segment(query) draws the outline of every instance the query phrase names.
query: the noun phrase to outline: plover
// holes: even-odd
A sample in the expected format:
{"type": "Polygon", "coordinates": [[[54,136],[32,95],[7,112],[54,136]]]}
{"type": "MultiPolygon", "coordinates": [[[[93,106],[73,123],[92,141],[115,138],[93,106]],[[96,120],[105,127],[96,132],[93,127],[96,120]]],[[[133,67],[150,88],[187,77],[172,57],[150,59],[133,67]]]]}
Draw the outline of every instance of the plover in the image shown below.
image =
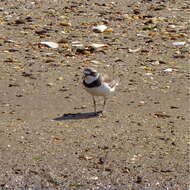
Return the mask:
{"type": "Polygon", "coordinates": [[[83,76],[83,84],[87,92],[91,94],[92,96],[94,106],[94,110],[96,113],[96,103],[95,96],[102,96],[104,99],[103,108],[102,112],[103,112],[106,104],[107,98],[114,92],[116,87],[119,83],[119,81],[113,80],[111,81],[107,79],[94,69],[91,69],[87,68],[89,69],[84,69],[83,76]]]}

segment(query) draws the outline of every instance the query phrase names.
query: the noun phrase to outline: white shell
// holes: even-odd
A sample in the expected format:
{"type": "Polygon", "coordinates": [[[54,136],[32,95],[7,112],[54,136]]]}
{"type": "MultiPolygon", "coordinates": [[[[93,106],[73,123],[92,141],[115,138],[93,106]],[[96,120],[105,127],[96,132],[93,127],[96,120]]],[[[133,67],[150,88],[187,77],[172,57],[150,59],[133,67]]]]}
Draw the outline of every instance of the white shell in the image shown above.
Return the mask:
{"type": "Polygon", "coordinates": [[[149,37],[145,34],[144,34],[138,33],[140,34],[136,34],[138,38],[139,37],[145,38],[149,37]]]}
{"type": "Polygon", "coordinates": [[[51,48],[58,48],[59,47],[58,43],[52,42],[41,42],[41,44],[45,45],[51,48]]]}
{"type": "Polygon", "coordinates": [[[93,31],[96,32],[100,32],[101,33],[105,31],[108,27],[105,25],[99,25],[94,27],[93,26],[93,31]]]}
{"type": "Polygon", "coordinates": [[[174,70],[172,68],[168,68],[163,71],[165,72],[172,72],[174,70]]]}
{"type": "Polygon", "coordinates": [[[89,61],[94,64],[102,64],[100,61],[94,60],[89,61]]]}
{"type": "Polygon", "coordinates": [[[105,44],[99,44],[93,43],[89,45],[91,47],[95,49],[106,47],[108,46],[105,44]]]}
{"type": "Polygon", "coordinates": [[[81,42],[77,41],[73,41],[71,44],[72,47],[84,47],[84,46],[81,42]]]}
{"type": "Polygon", "coordinates": [[[173,42],[173,45],[176,46],[182,46],[186,44],[186,42],[173,42]]]}
{"type": "Polygon", "coordinates": [[[131,48],[128,49],[129,53],[135,53],[141,50],[141,48],[133,49],[129,49],[131,48]]]}

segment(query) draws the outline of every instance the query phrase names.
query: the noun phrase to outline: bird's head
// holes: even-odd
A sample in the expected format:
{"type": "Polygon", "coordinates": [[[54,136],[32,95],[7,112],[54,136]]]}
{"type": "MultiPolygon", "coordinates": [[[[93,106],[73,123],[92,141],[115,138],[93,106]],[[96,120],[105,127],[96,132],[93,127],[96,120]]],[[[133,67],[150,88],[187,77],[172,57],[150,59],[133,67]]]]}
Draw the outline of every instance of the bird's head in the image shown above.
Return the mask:
{"type": "Polygon", "coordinates": [[[86,68],[88,69],[84,69],[83,74],[83,79],[84,79],[87,84],[88,82],[88,84],[93,82],[93,81],[97,80],[100,74],[96,71],[97,70],[86,68]]]}

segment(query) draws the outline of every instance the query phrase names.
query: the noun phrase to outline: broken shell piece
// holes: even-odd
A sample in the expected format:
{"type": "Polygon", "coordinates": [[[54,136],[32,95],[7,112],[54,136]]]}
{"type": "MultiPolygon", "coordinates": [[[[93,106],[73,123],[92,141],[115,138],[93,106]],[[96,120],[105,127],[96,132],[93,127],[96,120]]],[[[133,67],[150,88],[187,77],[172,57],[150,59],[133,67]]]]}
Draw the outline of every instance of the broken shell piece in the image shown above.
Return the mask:
{"type": "Polygon", "coordinates": [[[154,61],[150,64],[153,65],[159,65],[160,63],[158,60],[156,61],[154,61]]]}
{"type": "Polygon", "coordinates": [[[128,52],[131,53],[135,53],[139,51],[140,51],[141,48],[134,49],[130,49],[129,47],[128,52]]]}
{"type": "Polygon", "coordinates": [[[51,83],[47,83],[47,86],[52,87],[54,84],[50,82],[51,83]]]}
{"type": "Polygon", "coordinates": [[[186,42],[173,42],[173,45],[176,46],[182,46],[186,44],[186,42]]]}
{"type": "Polygon", "coordinates": [[[71,43],[71,46],[74,47],[84,47],[84,46],[81,42],[77,41],[75,41],[71,43]]]}
{"type": "Polygon", "coordinates": [[[107,28],[107,26],[105,25],[99,25],[94,27],[93,26],[93,31],[96,32],[100,33],[104,32],[107,28]]]}
{"type": "Polygon", "coordinates": [[[4,40],[4,43],[16,43],[16,41],[12,40],[4,40]]]}
{"type": "Polygon", "coordinates": [[[94,64],[101,64],[101,62],[96,60],[91,60],[90,62],[94,64]]]}
{"type": "Polygon", "coordinates": [[[93,49],[98,49],[103,48],[108,46],[105,44],[99,44],[93,43],[88,46],[93,49]]]}
{"type": "Polygon", "coordinates": [[[179,25],[174,25],[170,24],[172,25],[168,25],[168,28],[174,29],[177,28],[183,28],[183,26],[179,25]]]}
{"type": "Polygon", "coordinates": [[[163,71],[165,72],[172,72],[174,70],[172,68],[168,68],[163,71]]]}
{"type": "Polygon", "coordinates": [[[168,25],[168,28],[170,28],[174,29],[178,26],[174,25],[168,25]]]}
{"type": "Polygon", "coordinates": [[[138,105],[140,107],[145,105],[145,102],[144,101],[140,101],[138,105]]]}
{"type": "Polygon", "coordinates": [[[141,33],[137,34],[136,33],[137,37],[146,38],[149,36],[145,34],[139,34],[141,33]]]}
{"type": "Polygon", "coordinates": [[[40,42],[40,44],[44,45],[50,48],[58,48],[59,46],[59,44],[54,42],[40,42]]]}
{"type": "Polygon", "coordinates": [[[48,52],[46,53],[42,53],[42,56],[50,57],[54,54],[52,53],[48,52]]]}
{"type": "Polygon", "coordinates": [[[144,74],[147,76],[152,76],[153,74],[154,73],[148,72],[144,74]]]}

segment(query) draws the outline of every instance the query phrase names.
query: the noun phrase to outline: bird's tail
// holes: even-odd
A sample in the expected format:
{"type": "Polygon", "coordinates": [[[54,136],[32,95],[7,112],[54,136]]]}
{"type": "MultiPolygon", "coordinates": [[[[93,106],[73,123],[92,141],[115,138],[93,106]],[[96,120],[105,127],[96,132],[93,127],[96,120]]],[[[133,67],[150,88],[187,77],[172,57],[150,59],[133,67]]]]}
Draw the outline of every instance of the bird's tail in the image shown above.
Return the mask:
{"type": "Polygon", "coordinates": [[[119,84],[120,80],[118,78],[117,80],[113,80],[110,84],[110,86],[112,89],[113,92],[115,89],[119,84]]]}

